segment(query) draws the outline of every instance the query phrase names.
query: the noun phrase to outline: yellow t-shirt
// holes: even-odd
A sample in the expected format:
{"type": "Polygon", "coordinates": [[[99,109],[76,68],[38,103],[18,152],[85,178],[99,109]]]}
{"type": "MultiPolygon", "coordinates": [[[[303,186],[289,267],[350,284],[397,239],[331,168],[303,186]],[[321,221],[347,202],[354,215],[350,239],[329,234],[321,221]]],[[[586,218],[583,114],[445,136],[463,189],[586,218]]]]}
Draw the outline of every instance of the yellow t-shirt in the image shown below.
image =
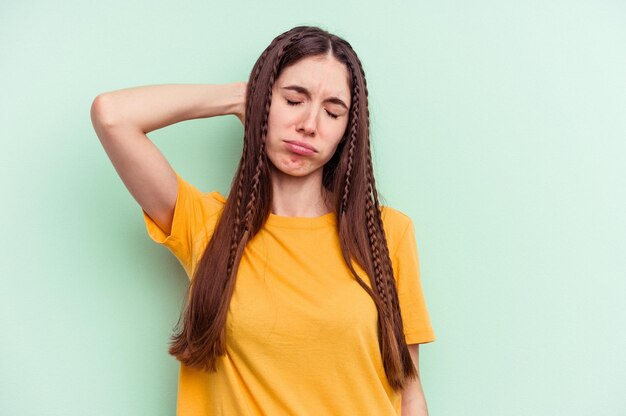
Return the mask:
{"type": "MultiPolygon", "coordinates": [[[[226,354],[218,359],[217,372],[205,372],[180,365],[177,416],[336,415],[401,415],[401,393],[392,391],[385,374],[377,339],[377,310],[373,301],[351,274],[341,254],[334,212],[315,218],[288,217],[271,214],[261,231],[250,240],[243,254],[226,323],[226,354]]],[[[226,199],[217,191],[203,193],[177,174],[179,188],[170,236],[166,235],[142,209],[148,233],[152,240],[167,247],[178,259],[190,278],[211,236],[226,199]]],[[[382,215],[397,287],[407,344],[431,342],[435,340],[420,282],[417,250],[412,219],[399,211],[384,205],[382,215]]],[[[355,270],[371,288],[370,281],[363,269],[354,263],[355,270]]]]}

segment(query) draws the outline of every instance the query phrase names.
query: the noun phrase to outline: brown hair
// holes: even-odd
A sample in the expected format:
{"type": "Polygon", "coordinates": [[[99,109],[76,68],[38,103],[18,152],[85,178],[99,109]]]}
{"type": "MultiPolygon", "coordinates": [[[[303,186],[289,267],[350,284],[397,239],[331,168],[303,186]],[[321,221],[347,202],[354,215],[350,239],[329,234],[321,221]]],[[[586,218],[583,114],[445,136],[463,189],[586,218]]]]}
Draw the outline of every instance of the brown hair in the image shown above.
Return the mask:
{"type": "Polygon", "coordinates": [[[172,340],[169,352],[185,365],[215,372],[217,357],[225,353],[225,326],[228,309],[235,285],[238,267],[246,244],[262,227],[269,215],[272,193],[269,163],[264,146],[273,86],[281,71],[305,57],[331,54],[348,68],[352,102],[347,128],[332,158],[324,165],[322,184],[334,197],[332,202],[338,220],[337,227],[343,256],[355,279],[372,298],[378,310],[378,339],[384,367],[390,386],[396,390],[402,389],[410,378],[418,377],[406,344],[393,272],[381,216],[381,211],[374,179],[370,148],[368,94],[365,77],[360,60],[348,42],[317,27],[298,26],[276,37],[260,56],[252,69],[247,89],[244,137],[242,156],[224,208],[211,238],[194,273],[183,312],[172,340]],[[358,276],[352,265],[354,259],[368,274],[373,290],[358,276]]]}

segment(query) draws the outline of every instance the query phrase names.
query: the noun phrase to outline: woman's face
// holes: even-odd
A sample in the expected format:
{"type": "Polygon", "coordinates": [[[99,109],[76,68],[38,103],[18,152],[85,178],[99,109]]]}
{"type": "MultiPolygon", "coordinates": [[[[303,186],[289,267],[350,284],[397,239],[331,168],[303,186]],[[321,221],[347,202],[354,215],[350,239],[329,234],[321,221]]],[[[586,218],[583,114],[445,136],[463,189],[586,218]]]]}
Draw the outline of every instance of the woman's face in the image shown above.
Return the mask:
{"type": "Polygon", "coordinates": [[[265,146],[268,157],[279,173],[302,177],[317,172],[321,176],[323,166],[333,155],[344,134],[348,121],[351,95],[348,80],[348,71],[346,66],[332,57],[322,56],[304,58],[289,67],[285,68],[273,85],[271,104],[268,119],[268,129],[265,146]],[[307,149],[297,146],[296,141],[312,149],[307,149]]]}

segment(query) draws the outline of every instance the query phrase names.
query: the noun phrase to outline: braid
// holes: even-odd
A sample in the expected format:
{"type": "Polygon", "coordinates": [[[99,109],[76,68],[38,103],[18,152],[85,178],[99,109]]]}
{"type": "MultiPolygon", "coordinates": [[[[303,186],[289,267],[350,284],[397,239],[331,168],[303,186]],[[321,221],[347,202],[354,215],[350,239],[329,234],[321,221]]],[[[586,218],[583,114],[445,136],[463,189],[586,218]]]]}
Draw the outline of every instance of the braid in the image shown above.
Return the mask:
{"type": "Polygon", "coordinates": [[[359,113],[360,89],[352,65],[349,64],[352,75],[353,92],[352,119],[350,130],[348,157],[348,164],[346,172],[346,180],[342,197],[341,210],[342,213],[347,210],[348,197],[350,189],[352,169],[353,169],[353,162],[355,149],[358,135],[359,113]]]}
{"type": "Polygon", "coordinates": [[[388,294],[388,287],[387,283],[384,279],[385,275],[383,271],[384,267],[382,263],[380,248],[381,244],[378,237],[380,235],[377,229],[377,225],[375,219],[374,208],[371,199],[369,190],[366,199],[366,213],[368,233],[371,249],[372,259],[374,267],[374,274],[377,291],[385,307],[382,312],[388,314],[390,310],[388,306],[392,305],[390,297],[388,294]]]}
{"type": "Polygon", "coordinates": [[[242,168],[239,175],[236,191],[236,214],[234,219],[233,230],[231,237],[230,254],[228,263],[227,274],[231,274],[232,267],[239,240],[242,214],[241,216],[241,210],[243,195],[243,187],[244,173],[243,169],[244,168],[249,140],[245,140],[245,133],[248,132],[248,125],[251,115],[252,107],[250,104],[250,97],[252,97],[260,74],[268,54],[272,50],[276,43],[285,37],[287,33],[285,32],[273,40],[271,44],[263,51],[257,62],[249,82],[250,89],[247,93],[246,102],[247,103],[246,110],[244,132],[244,140],[241,160],[239,164],[242,168]]]}
{"type": "MultiPolygon", "coordinates": [[[[252,89],[247,93],[248,97],[252,96],[253,93],[256,88],[258,79],[267,57],[272,49],[273,50],[276,44],[284,39],[289,33],[289,31],[287,31],[275,38],[270,44],[262,53],[258,60],[253,73],[250,79],[249,85],[252,89]]],[[[251,107],[253,106],[248,105],[246,111],[246,127],[251,115],[251,107]]]]}
{"type": "MultiPolygon", "coordinates": [[[[231,241],[228,261],[227,268],[227,275],[230,276],[231,274],[237,248],[238,245],[236,236],[238,236],[241,222],[239,212],[240,214],[243,189],[243,170],[239,175],[239,179],[236,192],[236,207],[235,211],[237,215],[235,215],[233,228],[233,232],[231,235],[231,241]]],[[[244,157],[243,155],[239,166],[243,166],[244,162],[244,157]]],[[[245,142],[243,147],[245,148],[245,142]]],[[[245,156],[245,149],[244,153],[245,156]]]]}
{"type": "MultiPolygon", "coordinates": [[[[366,210],[365,210],[373,264],[375,283],[384,306],[383,313],[389,314],[394,304],[393,294],[389,294],[389,272],[388,261],[384,261],[388,258],[386,242],[378,209],[378,202],[371,172],[371,161],[369,145],[369,140],[366,140],[366,152],[367,162],[366,171],[367,185],[366,210]],[[374,204],[371,196],[374,192],[374,204]]],[[[358,130],[360,94],[360,87],[356,75],[356,70],[362,71],[361,62],[356,57],[358,69],[348,60],[348,65],[351,70],[354,94],[353,105],[353,115],[350,132],[348,164],[346,172],[346,181],[342,201],[342,211],[346,210],[350,185],[350,178],[352,173],[354,149],[356,145],[358,130]]],[[[369,129],[369,108],[365,105],[366,115],[365,126],[369,129]]],[[[367,100],[368,92],[364,76],[362,76],[364,87],[365,100],[367,100]]]]}
{"type": "MultiPolygon", "coordinates": [[[[264,144],[268,129],[268,120],[272,97],[272,88],[277,77],[280,64],[286,49],[293,43],[300,39],[306,32],[301,32],[294,35],[279,49],[274,59],[273,67],[268,82],[268,92],[265,106],[261,132],[261,144],[254,175],[252,181],[252,188],[250,193],[250,197],[246,205],[244,221],[244,231],[252,232],[252,223],[257,207],[256,201],[259,195],[259,188],[260,176],[264,166],[264,161],[266,157],[264,150],[264,144]]],[[[281,39],[285,38],[287,34],[282,34],[284,35],[281,39]]]]}
{"type": "Polygon", "coordinates": [[[368,184],[367,201],[368,205],[372,206],[371,210],[373,219],[376,223],[376,228],[381,231],[379,234],[382,240],[380,246],[382,250],[381,256],[386,260],[381,262],[384,270],[384,275],[388,278],[385,285],[390,294],[390,303],[394,312],[393,320],[401,322],[399,307],[395,283],[391,266],[390,256],[383,224],[374,176],[369,142],[368,141],[366,152],[367,167],[366,170],[366,179],[368,184]],[[370,195],[373,195],[373,206],[372,205],[372,199],[370,195]]]}
{"type": "MultiPolygon", "coordinates": [[[[389,254],[386,236],[384,230],[377,189],[375,183],[370,145],[371,141],[367,139],[366,144],[366,178],[368,186],[366,203],[371,205],[372,201],[371,195],[373,195],[373,206],[371,210],[368,206],[367,212],[369,212],[377,224],[378,229],[380,230],[382,254],[384,260],[381,262],[387,279],[384,285],[389,290],[394,320],[398,319],[401,322],[400,312],[396,290],[395,282],[389,254]]],[[[365,106],[367,123],[364,123],[366,130],[366,137],[370,138],[369,106],[365,106]]],[[[363,88],[365,92],[365,96],[368,97],[368,91],[366,78],[363,73],[363,88]]],[[[362,73],[362,64],[358,56],[354,56],[362,73]]]]}
{"type": "MultiPolygon", "coordinates": [[[[378,325],[380,336],[381,350],[384,354],[385,371],[393,388],[401,388],[405,385],[406,377],[416,376],[417,374],[406,346],[401,313],[395,280],[384,227],[381,210],[374,178],[370,144],[369,108],[365,104],[364,136],[366,137],[365,144],[365,169],[366,189],[365,210],[368,234],[370,245],[375,287],[381,303],[378,325]]],[[[360,60],[355,57],[358,67],[362,74],[364,98],[367,101],[368,94],[367,85],[360,60]]],[[[358,97],[358,88],[355,88],[355,96],[358,97]]],[[[349,158],[349,168],[351,165],[351,158],[349,158]]],[[[354,68],[350,65],[354,75],[354,68]]],[[[344,201],[346,195],[344,190],[344,201]]]]}
{"type": "Polygon", "coordinates": [[[236,190],[236,205],[234,222],[230,242],[230,247],[227,270],[227,275],[231,275],[233,265],[236,255],[240,234],[241,222],[241,211],[243,195],[244,169],[249,140],[246,140],[246,134],[249,130],[248,125],[251,115],[252,107],[250,104],[250,97],[252,97],[258,78],[267,56],[275,43],[284,37],[284,34],[275,39],[263,52],[259,58],[249,83],[250,89],[247,93],[246,101],[247,105],[246,108],[244,132],[244,139],[241,159],[239,165],[241,168],[238,175],[238,180],[236,190]]]}
{"type": "MultiPolygon", "coordinates": [[[[264,140],[267,130],[267,119],[269,112],[269,108],[271,101],[271,91],[275,76],[278,70],[278,66],[286,47],[300,36],[294,36],[279,52],[274,64],[270,85],[269,97],[266,103],[265,114],[262,126],[261,140],[262,142],[253,179],[252,190],[250,199],[246,205],[244,213],[242,211],[244,172],[243,167],[245,163],[249,140],[244,140],[241,160],[240,165],[242,168],[240,172],[236,190],[236,205],[233,231],[231,235],[230,250],[227,269],[227,275],[231,275],[239,246],[243,240],[242,227],[243,221],[243,233],[251,228],[251,224],[255,211],[255,203],[258,196],[259,180],[263,168],[264,150],[264,140]]],[[[249,131],[248,124],[251,117],[252,106],[249,102],[256,88],[259,77],[269,54],[275,47],[280,42],[290,34],[289,30],[275,38],[271,43],[263,52],[259,58],[249,82],[251,88],[247,92],[247,104],[245,119],[244,133],[249,131]]]]}
{"type": "Polygon", "coordinates": [[[244,232],[246,231],[251,232],[253,216],[256,212],[256,200],[259,194],[259,180],[264,164],[264,145],[262,142],[261,144],[258,157],[254,175],[252,181],[252,188],[250,194],[250,198],[246,206],[244,221],[244,232]]]}

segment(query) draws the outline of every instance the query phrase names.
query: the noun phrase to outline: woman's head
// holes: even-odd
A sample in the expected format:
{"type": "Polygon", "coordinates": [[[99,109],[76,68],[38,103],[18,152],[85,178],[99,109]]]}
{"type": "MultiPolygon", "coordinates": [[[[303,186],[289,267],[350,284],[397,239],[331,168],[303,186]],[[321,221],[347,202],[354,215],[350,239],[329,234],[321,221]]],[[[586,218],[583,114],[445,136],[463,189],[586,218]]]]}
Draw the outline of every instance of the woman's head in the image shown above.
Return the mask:
{"type": "MultiPolygon", "coordinates": [[[[263,52],[254,65],[248,83],[246,105],[246,122],[243,159],[252,160],[264,159],[258,167],[261,180],[267,184],[271,181],[270,172],[301,176],[313,173],[321,175],[323,187],[335,194],[343,179],[337,176],[339,163],[343,163],[344,167],[352,169],[357,165],[363,168],[366,164],[364,149],[369,148],[369,124],[366,82],[360,60],[349,43],[343,39],[316,27],[299,26],[277,36],[263,52]],[[291,151],[285,141],[300,141],[308,144],[319,151],[311,155],[297,156],[291,151]],[[350,135],[352,135],[352,155],[348,154],[350,150],[350,135]],[[356,148],[364,150],[360,155],[354,153],[356,148]],[[361,164],[354,161],[361,156],[361,164]],[[288,101],[302,103],[290,105],[288,101]],[[304,91],[300,88],[306,88],[309,97],[304,91]]],[[[363,169],[356,174],[365,174],[363,169]]]]}
{"type": "Polygon", "coordinates": [[[173,337],[169,352],[187,366],[215,371],[217,357],[225,353],[225,326],[229,305],[234,291],[238,267],[247,242],[259,232],[269,216],[272,197],[271,174],[305,175],[317,174],[322,176],[322,185],[332,200],[327,202],[337,215],[337,232],[342,255],[351,274],[372,299],[378,310],[379,344],[384,367],[391,386],[398,391],[417,375],[404,338],[402,318],[374,178],[370,147],[367,89],[362,66],[356,54],[348,42],[316,27],[296,27],[276,37],[263,52],[253,67],[247,87],[245,125],[243,151],[226,203],[210,240],[196,268],[183,314],[183,325],[173,337]],[[287,152],[285,140],[301,141],[314,147],[319,153],[299,158],[287,152]],[[369,285],[354,271],[353,262],[357,262],[367,273],[369,285]],[[307,103],[290,105],[286,100],[307,103]]]}

